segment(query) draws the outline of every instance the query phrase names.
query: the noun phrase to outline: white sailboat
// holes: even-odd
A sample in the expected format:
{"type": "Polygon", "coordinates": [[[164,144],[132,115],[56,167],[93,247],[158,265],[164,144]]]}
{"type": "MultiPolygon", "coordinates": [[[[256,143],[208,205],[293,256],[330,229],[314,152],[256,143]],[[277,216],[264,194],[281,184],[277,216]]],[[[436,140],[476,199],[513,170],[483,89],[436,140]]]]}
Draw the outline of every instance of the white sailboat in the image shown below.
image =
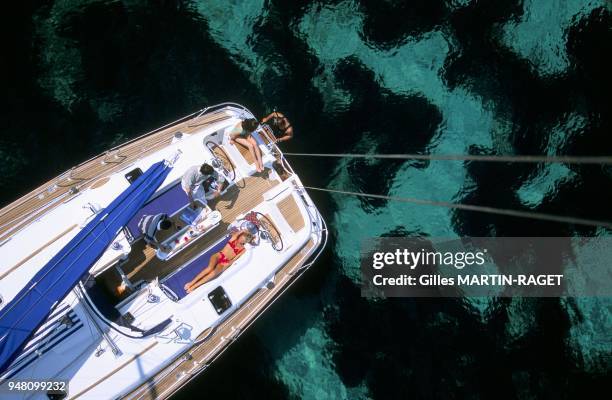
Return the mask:
{"type": "Polygon", "coordinates": [[[228,133],[237,123],[254,115],[238,104],[224,103],[195,113],[110,150],[79,165],[0,210],[0,396],[8,398],[133,399],[169,397],[206,368],[316,260],[327,240],[326,223],[273,139],[269,128],[261,125],[253,135],[263,155],[264,173],[256,173],[255,161],[246,147],[230,142],[228,133]],[[219,197],[208,201],[208,208],[195,208],[181,187],[181,178],[188,167],[209,163],[228,183],[219,197]],[[248,229],[254,236],[241,255],[222,273],[187,294],[184,286],[206,267],[211,257],[225,246],[233,229],[248,229]],[[173,228],[163,232],[158,250],[147,245],[137,225],[144,215],[167,213],[173,228]]]}

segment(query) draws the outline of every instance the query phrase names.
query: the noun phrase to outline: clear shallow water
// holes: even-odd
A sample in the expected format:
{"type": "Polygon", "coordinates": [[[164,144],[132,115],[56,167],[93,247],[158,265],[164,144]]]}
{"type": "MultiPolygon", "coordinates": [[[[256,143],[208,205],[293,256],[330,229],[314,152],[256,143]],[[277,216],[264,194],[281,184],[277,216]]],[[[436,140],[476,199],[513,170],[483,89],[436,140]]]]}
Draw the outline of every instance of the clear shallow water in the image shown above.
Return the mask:
{"type": "MultiPolygon", "coordinates": [[[[612,12],[604,1],[384,1],[306,1],[193,1],[152,6],[140,1],[55,1],[20,5],[1,25],[7,42],[1,93],[0,172],[1,197],[4,203],[89,156],[206,105],[230,100],[242,103],[261,115],[276,106],[290,116],[297,133],[286,151],[486,153],[605,155],[610,151],[611,68],[612,12]]],[[[607,231],[481,215],[465,212],[312,193],[334,233],[324,258],[209,370],[178,397],[190,398],[196,395],[236,398],[455,398],[576,397],[605,386],[611,376],[611,304],[608,299],[577,299],[367,300],[359,298],[357,257],[360,239],[378,235],[473,236],[500,235],[607,235],[607,231]]],[[[611,169],[554,165],[489,165],[453,162],[395,162],[297,159],[291,161],[305,183],[349,190],[514,208],[609,219],[611,169]]]]}

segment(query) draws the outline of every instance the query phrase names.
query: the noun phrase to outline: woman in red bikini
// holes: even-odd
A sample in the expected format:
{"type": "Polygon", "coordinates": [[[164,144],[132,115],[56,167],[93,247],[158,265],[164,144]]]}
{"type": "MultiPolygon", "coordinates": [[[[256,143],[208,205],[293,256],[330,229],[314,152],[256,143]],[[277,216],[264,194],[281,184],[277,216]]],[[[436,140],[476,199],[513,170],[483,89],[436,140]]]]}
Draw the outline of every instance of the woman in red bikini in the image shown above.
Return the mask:
{"type": "Polygon", "coordinates": [[[247,230],[241,230],[233,233],[228,242],[221,251],[212,255],[209,262],[209,265],[203,270],[191,281],[184,286],[185,292],[190,293],[198,287],[215,278],[227,269],[234,261],[245,253],[245,249],[244,245],[252,240],[252,234],[247,230]]]}

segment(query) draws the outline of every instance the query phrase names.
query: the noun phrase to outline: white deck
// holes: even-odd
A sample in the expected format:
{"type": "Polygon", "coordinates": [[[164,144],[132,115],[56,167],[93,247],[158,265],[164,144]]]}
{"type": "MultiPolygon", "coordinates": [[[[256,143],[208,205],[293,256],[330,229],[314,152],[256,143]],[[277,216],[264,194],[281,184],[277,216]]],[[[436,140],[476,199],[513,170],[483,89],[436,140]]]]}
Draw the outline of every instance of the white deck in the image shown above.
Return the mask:
{"type": "MultiPolygon", "coordinates": [[[[148,329],[170,317],[173,322],[162,332],[149,338],[132,339],[110,329],[100,319],[89,314],[74,291],[55,309],[72,309],[79,321],[70,328],[55,322],[51,329],[39,328],[40,337],[49,337],[49,331],[57,332],[55,337],[47,343],[34,344],[40,354],[31,353],[32,362],[10,379],[66,379],[70,381],[69,398],[115,398],[126,394],[154,377],[156,373],[193,346],[196,339],[209,328],[217,326],[237,310],[272,279],[308,242],[321,243],[321,222],[318,212],[314,221],[306,206],[315,208],[308,197],[306,205],[296,189],[301,184],[295,175],[282,182],[273,171],[269,177],[279,182],[268,191],[255,209],[269,216],[283,237],[284,247],[279,253],[263,240],[258,246],[249,246],[246,253],[218,278],[202,286],[178,302],[171,301],[153,281],[118,308],[122,315],[129,311],[136,319],[134,325],[143,329],[148,329]],[[293,197],[299,213],[306,223],[296,233],[283,216],[278,203],[293,197]],[[234,305],[219,317],[207,297],[208,292],[222,285],[234,305]],[[116,355],[94,325],[94,320],[122,352],[116,355]],[[160,300],[153,303],[146,301],[150,293],[160,300]],[[320,230],[313,230],[313,222],[318,226],[320,230]]],[[[65,203],[57,206],[13,235],[0,248],[0,275],[6,275],[0,282],[0,291],[5,305],[45,263],[76,235],[93,215],[86,204],[91,203],[103,208],[129,185],[123,174],[137,167],[144,171],[155,162],[171,158],[179,151],[180,156],[159,191],[177,181],[188,167],[209,161],[203,139],[218,131],[225,131],[239,121],[237,112],[233,117],[192,132],[155,153],[144,156],[111,175],[109,181],[98,188],[85,190],[65,203]]],[[[226,150],[236,166],[236,181],[253,174],[253,169],[236,148],[227,146],[226,150]]],[[[122,250],[109,249],[92,269],[97,275],[130,250],[126,240],[122,250]]],[[[265,153],[264,162],[269,168],[275,157],[262,144],[261,148],[265,153]]],[[[30,395],[17,395],[13,398],[47,398],[44,392],[30,395]]],[[[137,335],[126,328],[116,327],[122,332],[137,335]]],[[[315,253],[316,245],[305,256],[315,253]]]]}

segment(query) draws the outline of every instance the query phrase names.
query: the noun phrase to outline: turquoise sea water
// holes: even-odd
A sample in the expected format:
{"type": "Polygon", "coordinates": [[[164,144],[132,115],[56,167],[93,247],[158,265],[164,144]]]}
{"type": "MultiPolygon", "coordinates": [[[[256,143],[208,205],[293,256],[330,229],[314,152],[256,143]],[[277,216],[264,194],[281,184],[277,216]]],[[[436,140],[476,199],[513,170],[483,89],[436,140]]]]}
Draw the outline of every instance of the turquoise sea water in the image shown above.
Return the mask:
{"type": "MultiPolygon", "coordinates": [[[[284,147],[289,151],[317,152],[566,154],[605,155],[611,149],[610,55],[612,40],[612,10],[608,1],[350,1],[214,1],[166,2],[66,0],[25,4],[2,25],[9,40],[3,84],[0,146],[2,199],[4,203],[89,156],[206,105],[227,101],[242,102],[261,116],[276,107],[290,116],[297,136],[284,147]]],[[[330,225],[332,239],[322,260],[210,369],[178,397],[281,398],[507,398],[576,397],[594,388],[605,388],[611,373],[612,302],[607,298],[557,299],[365,300],[358,295],[360,240],[377,236],[530,236],[609,235],[610,231],[488,216],[431,207],[312,193],[330,225]]],[[[306,185],[444,201],[454,201],[609,219],[611,169],[557,165],[483,165],[472,163],[291,159],[306,185]]]]}

